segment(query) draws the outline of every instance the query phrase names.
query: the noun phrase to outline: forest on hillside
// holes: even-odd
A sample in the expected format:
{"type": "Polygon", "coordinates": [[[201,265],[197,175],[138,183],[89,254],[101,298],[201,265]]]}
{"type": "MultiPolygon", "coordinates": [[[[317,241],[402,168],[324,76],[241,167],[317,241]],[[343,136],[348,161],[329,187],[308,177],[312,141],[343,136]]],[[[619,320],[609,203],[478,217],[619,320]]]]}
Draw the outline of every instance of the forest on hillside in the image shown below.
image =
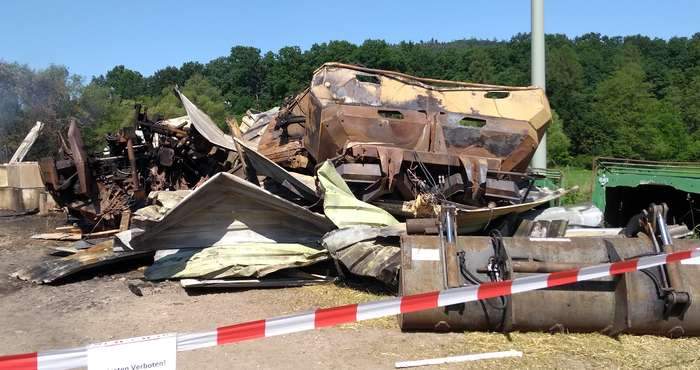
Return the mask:
{"type": "MultiPolygon", "coordinates": [[[[267,110],[305,88],[313,71],[325,62],[336,61],[398,71],[422,77],[510,85],[528,85],[530,78],[530,34],[519,34],[508,40],[467,40],[388,43],[381,40],[367,40],[359,45],[344,41],[315,44],[305,51],[294,45],[263,54],[256,47],[234,46],[228,54],[205,63],[193,62],[164,67],[149,77],[120,65],[88,81],[70,73],[64,65],[34,71],[25,65],[0,60],[0,161],[7,160],[34,122],[40,120],[48,124],[28,159],[51,155],[56,148],[57,132],[65,129],[70,119],[75,119],[82,125],[86,143],[97,150],[104,135],[132,123],[134,103],[147,105],[149,114],[166,118],[185,114],[172,90],[175,85],[222,126],[227,116],[239,116],[248,109],[267,110]]],[[[573,38],[562,35],[546,35],[547,93],[555,115],[549,133],[549,160],[554,165],[588,166],[594,156],[612,156],[653,160],[700,160],[700,33],[666,40],[643,36],[611,37],[592,33],[573,38]]]]}

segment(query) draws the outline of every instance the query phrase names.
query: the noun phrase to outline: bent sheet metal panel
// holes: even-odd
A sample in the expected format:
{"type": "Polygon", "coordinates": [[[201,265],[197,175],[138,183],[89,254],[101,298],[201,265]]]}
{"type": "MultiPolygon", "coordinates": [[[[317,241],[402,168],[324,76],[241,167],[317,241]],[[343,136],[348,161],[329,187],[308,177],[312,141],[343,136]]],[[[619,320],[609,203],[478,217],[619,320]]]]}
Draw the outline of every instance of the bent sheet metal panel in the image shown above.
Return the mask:
{"type": "Polygon", "coordinates": [[[183,94],[177,89],[175,90],[181,101],[186,112],[190,119],[191,123],[202,136],[212,143],[219,146],[235,152],[235,146],[231,136],[224,134],[208,115],[202,111],[183,94]]]}
{"type": "Polygon", "coordinates": [[[334,230],[325,235],[321,244],[326,248],[333,258],[340,261],[353,274],[372,277],[380,280],[391,286],[397,284],[400,262],[400,248],[398,244],[389,242],[387,238],[396,237],[406,233],[406,225],[403,223],[380,228],[376,227],[358,226],[334,230]]]}
{"type": "Polygon", "coordinates": [[[298,243],[308,245],[315,245],[325,233],[335,228],[333,224],[323,216],[312,212],[228,173],[219,173],[210,179],[184,199],[155,225],[146,232],[133,238],[130,243],[131,247],[136,250],[172,249],[181,248],[198,248],[247,242],[257,242],[298,243]]]}
{"type": "Polygon", "coordinates": [[[279,111],[279,107],[275,107],[267,111],[258,113],[252,113],[249,109],[246,113],[242,120],[239,128],[242,133],[242,138],[255,149],[257,149],[260,139],[267,129],[270,122],[276,115],[279,111]]]}
{"type": "Polygon", "coordinates": [[[314,202],[318,200],[316,191],[277,164],[261,154],[249,146],[243,141],[235,138],[235,143],[240,146],[241,151],[245,154],[247,158],[251,163],[257,173],[271,178],[280,184],[286,187],[291,191],[309,201],[314,202]]]}
{"type": "Polygon", "coordinates": [[[457,217],[458,228],[460,233],[469,233],[477,231],[483,228],[493,221],[500,217],[512,214],[519,214],[549,202],[555,200],[568,193],[568,191],[562,190],[558,190],[537,200],[518,204],[489,208],[487,207],[475,209],[469,209],[462,207],[458,204],[454,203],[457,207],[458,212],[457,217]]]}
{"type": "Polygon", "coordinates": [[[114,252],[112,240],[107,240],[87,249],[79,251],[69,256],[60,258],[43,261],[36,265],[15,272],[11,276],[24,280],[28,280],[39,284],[46,283],[51,283],[84,270],[133,259],[144,258],[153,252],[144,251],[114,252]]]}
{"type": "Polygon", "coordinates": [[[356,198],[330,161],[325,161],[316,174],[323,190],[324,196],[324,213],[333,223],[339,227],[346,227],[355,225],[386,226],[398,224],[398,221],[386,211],[380,208],[364,202],[356,198]]]}
{"type": "Polygon", "coordinates": [[[217,279],[237,277],[262,277],[281,269],[303,267],[325,260],[328,256],[327,252],[299,244],[279,243],[239,243],[232,245],[224,245],[201,249],[182,249],[156,259],[153,265],[145,271],[145,278],[149,280],[158,280],[174,278],[200,278],[217,279]]]}

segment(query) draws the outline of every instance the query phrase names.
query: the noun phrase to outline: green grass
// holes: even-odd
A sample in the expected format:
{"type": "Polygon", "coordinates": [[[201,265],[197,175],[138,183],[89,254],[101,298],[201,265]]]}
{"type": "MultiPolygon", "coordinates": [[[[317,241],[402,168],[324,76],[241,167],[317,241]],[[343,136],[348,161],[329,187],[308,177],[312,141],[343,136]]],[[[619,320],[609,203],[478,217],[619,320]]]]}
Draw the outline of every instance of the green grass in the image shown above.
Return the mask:
{"type": "Polygon", "coordinates": [[[592,170],[587,169],[568,167],[564,167],[562,168],[557,168],[563,173],[563,186],[567,189],[575,186],[579,187],[577,191],[567,195],[562,198],[562,205],[570,205],[579,203],[590,202],[592,193],[592,170]]]}

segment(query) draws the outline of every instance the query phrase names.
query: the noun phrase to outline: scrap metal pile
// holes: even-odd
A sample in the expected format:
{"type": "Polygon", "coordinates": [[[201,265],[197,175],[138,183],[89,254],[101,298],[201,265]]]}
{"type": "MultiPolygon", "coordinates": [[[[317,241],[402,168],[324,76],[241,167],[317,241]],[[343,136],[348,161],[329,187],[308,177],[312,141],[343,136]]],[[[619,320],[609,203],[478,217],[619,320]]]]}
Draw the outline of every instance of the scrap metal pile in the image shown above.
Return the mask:
{"type": "Polygon", "coordinates": [[[103,229],[118,226],[123,211],[140,209],[146,204],[147,196],[152,191],[192,189],[213,175],[231,168],[229,148],[221,147],[223,132],[212,132],[210,127],[202,128],[194,125],[185,117],[153,122],[139,104],[135,108],[135,127],[123,128],[118,133],[105,135],[105,152],[101,155],[89,155],[86,150],[78,124],[74,121],[70,124],[66,138],[60,137],[61,147],[58,159],[45,158],[40,161],[41,172],[47,188],[58,202],[81,221],[85,227],[103,229]]]}
{"type": "MultiPolygon", "coordinates": [[[[417,293],[630,258],[639,255],[691,248],[691,242],[672,243],[665,217],[642,218],[647,236],[625,238],[600,228],[603,214],[596,207],[544,208],[568,192],[558,187],[553,173],[527,167],[552,117],[547,98],[540,88],[485,85],[411,77],[404,74],[329,62],[314,72],[309,88],[267,112],[248,112],[240,125],[230,120],[231,135],[224,134],[209,117],[176,89],[187,116],[153,122],[139,106],[134,127],[107,138],[109,155],[88,156],[76,124],[72,124],[59,160],[42,160],[43,179],[56,199],[93,228],[122,226],[116,236],[92,248],[14,274],[23,279],[49,283],[90,265],[147,256],[155,261],[144,273],[147,280],[181,279],[183,287],[251,287],[304,285],[357,275],[377,279],[404,294],[417,293]],[[131,223],[119,219],[126,209],[135,213],[131,223]]],[[[596,285],[525,293],[517,299],[502,299],[407,315],[401,319],[402,328],[445,330],[559,330],[654,333],[696,335],[700,329],[687,320],[700,314],[691,304],[690,285],[698,273],[681,265],[676,272],[662,268],[643,277],[616,279],[596,285]]]]}

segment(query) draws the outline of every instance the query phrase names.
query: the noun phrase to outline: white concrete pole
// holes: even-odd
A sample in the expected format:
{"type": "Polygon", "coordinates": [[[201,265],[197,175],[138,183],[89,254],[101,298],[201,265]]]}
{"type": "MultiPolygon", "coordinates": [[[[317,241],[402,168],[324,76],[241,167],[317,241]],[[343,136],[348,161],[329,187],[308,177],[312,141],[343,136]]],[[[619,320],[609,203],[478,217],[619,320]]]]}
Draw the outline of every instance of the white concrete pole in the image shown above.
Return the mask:
{"type": "MultiPolygon", "coordinates": [[[[545,66],[545,49],[544,26],[544,0],[531,0],[531,84],[540,87],[546,91],[545,66]]],[[[547,137],[545,133],[531,161],[531,166],[538,168],[547,168],[547,137]]]]}

